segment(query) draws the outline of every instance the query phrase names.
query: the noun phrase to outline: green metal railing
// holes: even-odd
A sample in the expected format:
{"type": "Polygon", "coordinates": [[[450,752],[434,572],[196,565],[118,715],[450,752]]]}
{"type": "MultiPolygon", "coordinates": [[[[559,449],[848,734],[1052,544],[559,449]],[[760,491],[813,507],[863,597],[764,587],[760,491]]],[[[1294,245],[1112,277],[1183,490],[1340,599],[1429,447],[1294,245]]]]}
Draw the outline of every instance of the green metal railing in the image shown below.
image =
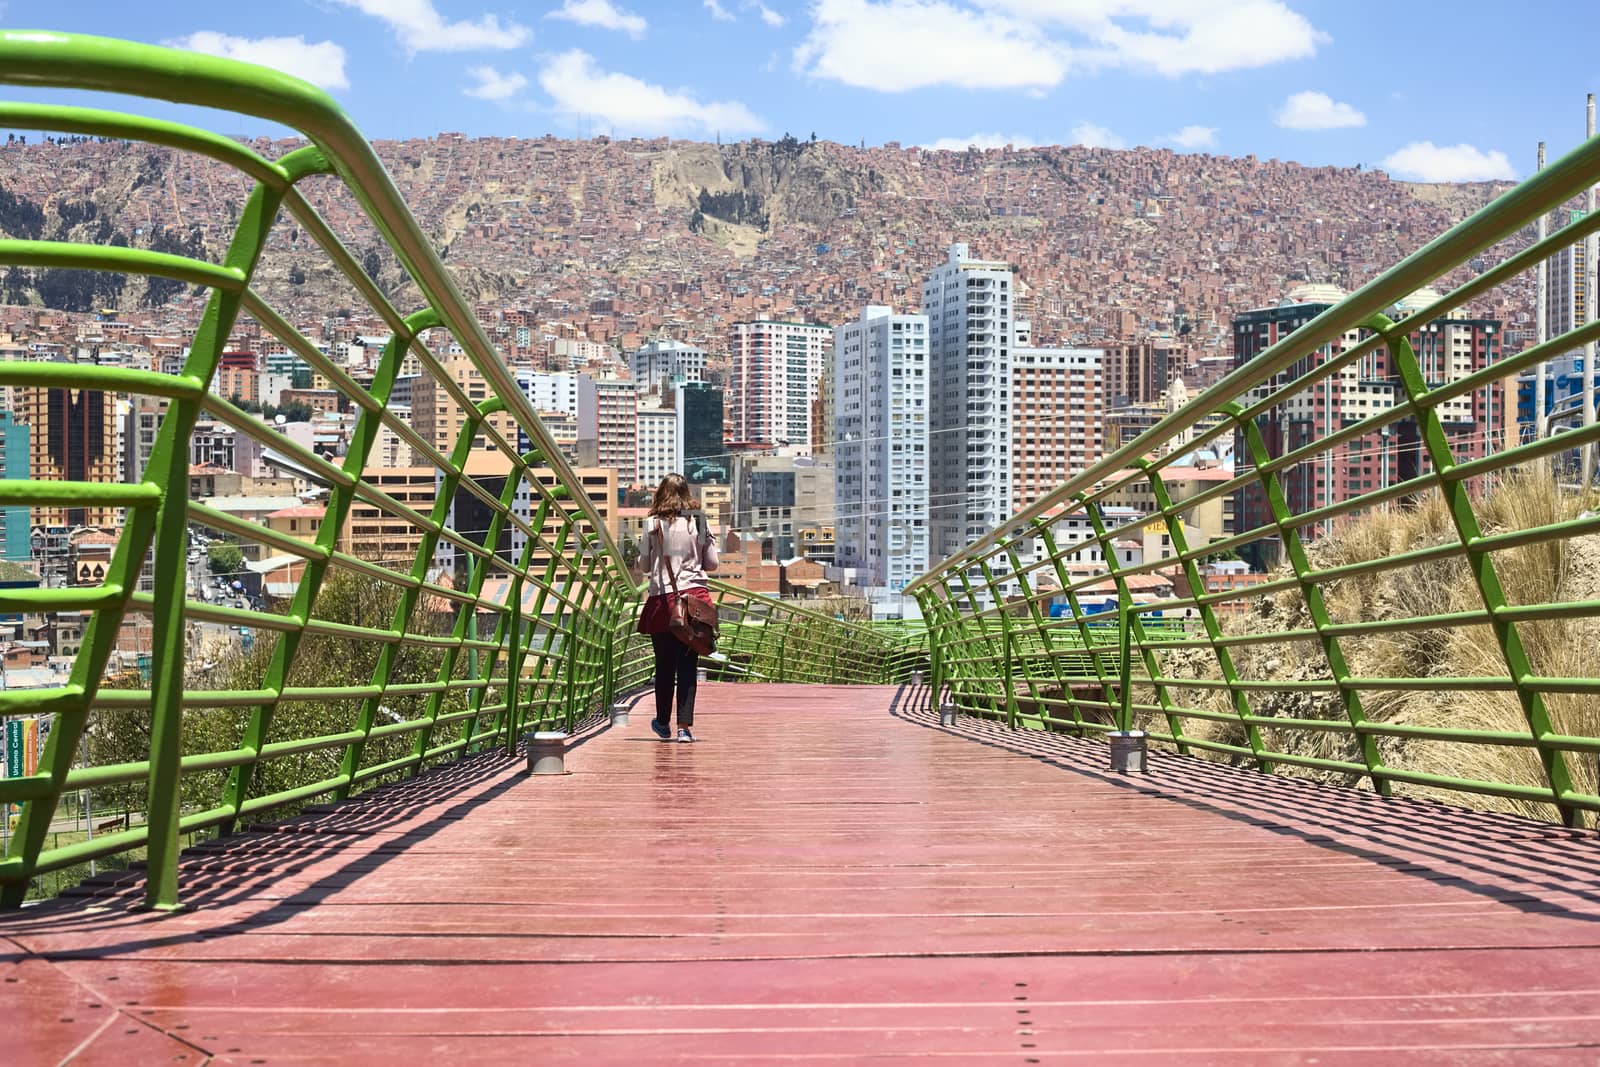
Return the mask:
{"type": "Polygon", "coordinates": [[[716,657],[704,660],[708,678],[719,680],[825,684],[885,684],[901,679],[904,642],[899,636],[817,612],[794,603],[751,592],[714,578],[710,584],[719,615],[719,639],[716,657]]]}
{"type": "Polygon", "coordinates": [[[1458,315],[1454,309],[1521,305],[1538,262],[1600,230],[1596,215],[1536,242],[1532,224],[1600,179],[1600,140],[1582,147],[1255,355],[1210,389],[911,585],[933,630],[934,692],[965,711],[1028,727],[1095,735],[1139,730],[1179,750],[1391,792],[1421,793],[1580,824],[1600,804],[1595,775],[1600,729],[1600,499],[1565,460],[1600,440],[1592,413],[1570,432],[1539,440],[1506,431],[1516,412],[1515,381],[1551,359],[1600,339],[1596,322],[1508,354],[1493,324],[1458,315]],[[1252,561],[1256,573],[1235,577],[1216,563],[1239,556],[1252,561]]]}
{"type": "Polygon", "coordinates": [[[72,388],[150,400],[160,421],[148,462],[124,484],[42,480],[0,482],[0,503],[37,509],[117,509],[117,543],[101,583],[0,593],[5,611],[84,619],[83,638],[69,676],[51,688],[0,692],[5,717],[54,717],[36,774],[0,781],[0,801],[22,807],[0,870],[0,904],[18,906],[36,875],[120,854],[147,860],[149,905],[176,907],[180,839],[321,797],[341,798],[374,782],[479,749],[513,750],[524,728],[577,724],[639,678],[627,638],[640,596],[607,529],[365,141],[329,97],[297,80],[247,64],[99,38],[15,31],[0,33],[0,82],[51,89],[90,89],[230,110],[297,129],[308,143],[274,160],[202,129],[113,111],[30,103],[0,103],[0,126],[139,141],[212,160],[239,174],[250,189],[220,263],[138,249],[36,240],[0,240],[0,266],[113,272],[179,280],[208,294],[180,371],[12,361],[0,365],[0,382],[16,394],[72,388]],[[345,451],[332,457],[301,445],[210,389],[231,336],[246,321],[304,361],[356,415],[345,451]],[[282,464],[325,489],[324,513],[313,538],[190,499],[190,436],[202,414],[282,457],[282,464]],[[289,253],[314,246],[390,335],[370,381],[357,382],[269,300],[259,267],[289,253]],[[244,554],[283,556],[292,594],[249,611],[193,598],[185,565],[191,529],[236,541],[244,554]],[[422,296],[409,312],[395,305],[300,189],[310,180],[338,184],[422,296]],[[460,427],[445,448],[390,410],[391,390],[408,359],[434,380],[441,410],[460,427]],[[122,790],[126,824],[88,839],[46,849],[64,795],[122,790]],[[421,470],[410,498],[373,477],[379,433],[397,436],[421,470]],[[110,662],[125,623],[150,630],[148,688],[110,662]],[[250,632],[255,645],[202,663],[195,638],[224,626],[250,632]],[[475,398],[440,361],[439,351],[457,344],[488,391],[475,398]],[[451,518],[464,501],[489,516],[485,529],[460,529],[451,518]],[[363,541],[361,521],[382,530],[363,541]],[[441,551],[458,562],[441,571],[441,551]]]}
{"type": "MultiPolygon", "coordinates": [[[[148,862],[147,902],[174,908],[180,843],[478,751],[512,751],[526,728],[577,725],[650,678],[649,643],[633,632],[640,593],[596,508],[524,397],[369,146],[326,94],[265,68],[101,38],[0,31],[0,82],[46,89],[86,89],[221,108],[295,128],[307,142],[276,159],[190,125],[77,106],[0,102],[4,126],[124,139],[191,154],[232,170],[247,191],[219,262],[125,247],[0,238],[0,266],[170,278],[207,295],[181,369],[0,362],[0,383],[18,395],[70,388],[147,400],[160,415],[148,460],[123,483],[37,480],[0,482],[0,506],[115,512],[116,548],[98,585],[0,592],[5,611],[84,623],[70,675],[48,689],[0,691],[0,715],[53,718],[37,773],[0,781],[0,802],[21,807],[0,871],[0,906],[19,905],[35,877],[112,856],[148,862]],[[293,353],[356,415],[342,451],[308,449],[211,389],[230,340],[245,325],[293,353]],[[202,415],[269,450],[299,479],[323,488],[323,512],[313,535],[190,498],[190,439],[202,415]],[[312,250],[390,336],[370,380],[358,380],[310,339],[264,267],[312,250]],[[288,594],[254,609],[223,607],[189,595],[185,552],[197,529],[279,562],[288,594]],[[58,842],[65,797],[84,792],[125,797],[122,824],[89,840],[58,842]],[[404,366],[432,381],[449,439],[425,436],[390,406],[404,366]],[[403,311],[352,252],[351,226],[371,232],[418,294],[403,311]],[[375,459],[380,439],[399,440],[419,472],[404,493],[375,459]],[[357,221],[324,217],[302,189],[312,183],[355,204],[357,221]],[[147,630],[148,679],[118,666],[112,652],[147,630]],[[441,355],[453,344],[474,372],[464,385],[441,355]],[[222,627],[253,638],[211,658],[222,627]]],[[[1238,368],[1212,389],[912,585],[928,625],[855,623],[713,581],[723,637],[706,670],[714,679],[833,684],[905,683],[922,671],[937,698],[1018,726],[1096,734],[1139,729],[1180,750],[1397,791],[1465,795],[1579,823],[1600,805],[1600,629],[1600,501],[1551,474],[1549,463],[1600,438],[1592,421],[1550,440],[1501,439],[1509,378],[1600,337],[1594,323],[1509,357],[1431,348],[1430,325],[1517,282],[1542,258],[1600,229],[1599,215],[1527,247],[1528,225],[1600,177],[1600,146],[1588,144],[1238,368]],[[1193,477],[1179,457],[1209,445],[1236,458],[1223,476],[1193,477]],[[1216,560],[1240,554],[1267,565],[1248,579],[1217,573],[1216,560]],[[1393,308],[1424,285],[1454,283],[1449,295],[1393,308]],[[1498,265],[1478,270],[1477,257],[1510,237],[1498,265]],[[1283,428],[1309,424],[1315,431],[1279,443],[1283,428]]]]}

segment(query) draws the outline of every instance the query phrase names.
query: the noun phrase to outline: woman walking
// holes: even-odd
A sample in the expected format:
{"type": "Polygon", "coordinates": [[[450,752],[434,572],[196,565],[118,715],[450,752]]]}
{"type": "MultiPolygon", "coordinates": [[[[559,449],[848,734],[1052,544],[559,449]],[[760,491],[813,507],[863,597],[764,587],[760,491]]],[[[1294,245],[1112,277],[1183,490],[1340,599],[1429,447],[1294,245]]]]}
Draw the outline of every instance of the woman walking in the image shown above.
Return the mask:
{"type": "Polygon", "coordinates": [[[656,711],[650,727],[663,740],[672,740],[671,719],[675,694],[679,742],[691,743],[699,655],[667,630],[674,595],[697,598],[712,603],[705,573],[718,569],[718,550],[684,476],[671,472],[659,483],[646,521],[640,559],[649,580],[649,596],[640,618],[640,632],[650,634],[654,650],[656,711]]]}

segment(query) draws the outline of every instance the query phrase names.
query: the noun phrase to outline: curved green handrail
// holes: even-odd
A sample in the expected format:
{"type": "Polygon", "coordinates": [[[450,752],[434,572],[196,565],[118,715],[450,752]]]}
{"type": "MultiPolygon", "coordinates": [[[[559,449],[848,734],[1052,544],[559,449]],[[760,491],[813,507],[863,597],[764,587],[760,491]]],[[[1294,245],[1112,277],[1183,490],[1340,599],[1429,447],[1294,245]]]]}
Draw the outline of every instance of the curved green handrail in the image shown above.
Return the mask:
{"type": "Polygon", "coordinates": [[[1550,438],[1511,434],[1517,381],[1563,353],[1594,352],[1600,322],[1577,322],[1565,333],[1507,354],[1492,323],[1466,321],[1453,310],[1500,295],[1549,257],[1600,231],[1594,215],[1529,244],[1532,223],[1600,179],[1600,139],[1590,141],[1239,365],[1214,386],[911,584],[931,625],[935,692],[962,709],[1024,727],[1094,735],[1139,730],[1179,751],[1362,785],[1379,792],[1410,791],[1581,823],[1600,808],[1600,597],[1581,578],[1600,555],[1600,491],[1581,484],[1585,463],[1562,461],[1600,447],[1596,418],[1550,438]],[[1233,455],[1222,477],[1199,478],[1178,463],[1202,447],[1233,455]],[[1238,582],[1206,571],[1208,562],[1240,553],[1271,562],[1238,582]],[[1476,259],[1505,239],[1486,266],[1476,259]]]}
{"type": "Polygon", "coordinates": [[[22,810],[0,870],[0,903],[16,907],[39,874],[142,850],[148,865],[146,903],[167,909],[179,903],[177,855],[182,838],[321,796],[341,798],[378,780],[491,747],[511,751],[525,727],[578,727],[635,679],[619,669],[639,594],[605,522],[498,355],[365,140],[326,93],[267,68],[121,41],[45,32],[0,31],[0,82],[49,89],[86,89],[225,109],[296,128],[311,144],[274,161],[204,129],[101,109],[29,103],[0,103],[0,121],[9,126],[137,140],[205,157],[236,170],[253,184],[226,255],[217,263],[129,248],[0,239],[0,265],[96,270],[172,278],[210,292],[182,371],[25,363],[0,363],[0,383],[24,389],[89,389],[165,401],[149,463],[130,486],[19,479],[0,488],[5,504],[123,509],[117,544],[103,583],[86,588],[7,591],[3,605],[12,612],[92,612],[69,679],[54,688],[0,692],[0,713],[55,716],[37,774],[0,781],[0,801],[22,810]],[[392,333],[371,385],[360,385],[302,336],[251,284],[281,210],[289,213],[392,333]],[[347,453],[332,460],[296,444],[208,389],[241,312],[324,375],[358,415],[347,453]],[[320,530],[310,541],[189,499],[189,437],[202,411],[277,452],[328,492],[320,530]],[[225,607],[187,599],[185,555],[192,523],[297,560],[292,596],[276,611],[225,607]],[[295,186],[314,174],[340,179],[425,297],[426,306],[408,316],[391,304],[295,186]],[[61,797],[86,790],[126,789],[142,784],[143,820],[89,839],[46,847],[61,797]],[[417,359],[464,422],[454,446],[441,452],[389,409],[390,392],[406,357],[417,359]],[[190,662],[189,627],[223,624],[258,634],[266,655],[231,659],[243,684],[206,685],[205,665],[190,662]],[[410,504],[379,484],[367,462],[384,429],[400,437],[432,472],[428,498],[410,504]],[[123,620],[148,615],[153,633],[148,689],[107,673],[123,620]],[[489,399],[476,403],[445,373],[425,338],[443,328],[460,345],[490,389],[489,399]],[[92,725],[96,750],[141,719],[149,726],[146,750],[79,763],[92,725]],[[354,521],[365,514],[374,544],[399,536],[408,549],[400,559],[364,559],[354,521]],[[458,530],[451,519],[457,497],[474,499],[492,515],[486,530],[458,530]],[[499,484],[468,472],[479,435],[506,467],[499,484]],[[462,584],[436,574],[435,553],[443,548],[458,554],[462,584]],[[494,421],[506,414],[532,447],[522,453],[494,421]],[[355,606],[338,607],[342,580],[353,582],[355,606]],[[153,554],[153,585],[138,587],[146,553],[153,554]],[[201,728],[220,717],[232,726],[232,738],[201,728]],[[523,544],[515,559],[500,551],[506,539],[523,544]],[[338,678],[302,677],[310,664],[338,678]]]}

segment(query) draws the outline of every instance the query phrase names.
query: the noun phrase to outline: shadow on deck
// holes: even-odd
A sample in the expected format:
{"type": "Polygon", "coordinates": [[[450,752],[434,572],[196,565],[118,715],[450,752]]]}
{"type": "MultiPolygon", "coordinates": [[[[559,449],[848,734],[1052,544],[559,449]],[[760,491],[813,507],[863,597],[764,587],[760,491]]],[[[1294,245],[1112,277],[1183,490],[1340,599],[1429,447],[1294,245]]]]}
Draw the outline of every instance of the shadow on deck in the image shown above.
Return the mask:
{"type": "Polygon", "coordinates": [[[638,711],[630,728],[594,734],[569,757],[570,776],[526,779],[521,761],[483,756],[185,854],[188,911],[168,916],[139,911],[132,876],[95,882],[91,893],[0,918],[0,992],[18,1062],[386,1063],[394,1059],[620,1063],[944,1057],[963,1062],[1046,1062],[1119,1053],[1187,1062],[1287,1062],[1408,1055],[1426,1062],[1563,1062],[1600,1039],[1593,973],[1600,962],[1600,854],[1592,837],[1552,826],[1345,791],[1155,752],[1148,778],[1108,775],[1104,745],[968,720],[940,730],[921,690],[711,685],[702,692],[699,745],[659,744],[638,711]]]}

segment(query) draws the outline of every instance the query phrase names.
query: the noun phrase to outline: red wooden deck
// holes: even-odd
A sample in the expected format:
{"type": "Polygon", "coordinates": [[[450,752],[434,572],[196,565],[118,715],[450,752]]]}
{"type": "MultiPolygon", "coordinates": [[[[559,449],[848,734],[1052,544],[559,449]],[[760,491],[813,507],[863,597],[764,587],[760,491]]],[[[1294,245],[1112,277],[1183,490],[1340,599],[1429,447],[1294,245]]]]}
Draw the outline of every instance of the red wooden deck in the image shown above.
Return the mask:
{"type": "Polygon", "coordinates": [[[0,1060],[7,1064],[544,1062],[833,1062],[939,1056],[944,1062],[1025,1064],[1108,1058],[1190,1063],[1358,1062],[1569,1063],[1600,1059],[1600,866],[1593,838],[1554,828],[1286,781],[1157,753],[1148,779],[1106,775],[1104,746],[973,722],[942,731],[899,690],[715,685],[703,691],[699,745],[659,744],[637,711],[631,728],[598,733],[570,753],[568,777],[529,779],[503,758],[463,764],[186,855],[187,911],[166,917],[132,909],[133,883],[0,918],[0,1060]]]}

